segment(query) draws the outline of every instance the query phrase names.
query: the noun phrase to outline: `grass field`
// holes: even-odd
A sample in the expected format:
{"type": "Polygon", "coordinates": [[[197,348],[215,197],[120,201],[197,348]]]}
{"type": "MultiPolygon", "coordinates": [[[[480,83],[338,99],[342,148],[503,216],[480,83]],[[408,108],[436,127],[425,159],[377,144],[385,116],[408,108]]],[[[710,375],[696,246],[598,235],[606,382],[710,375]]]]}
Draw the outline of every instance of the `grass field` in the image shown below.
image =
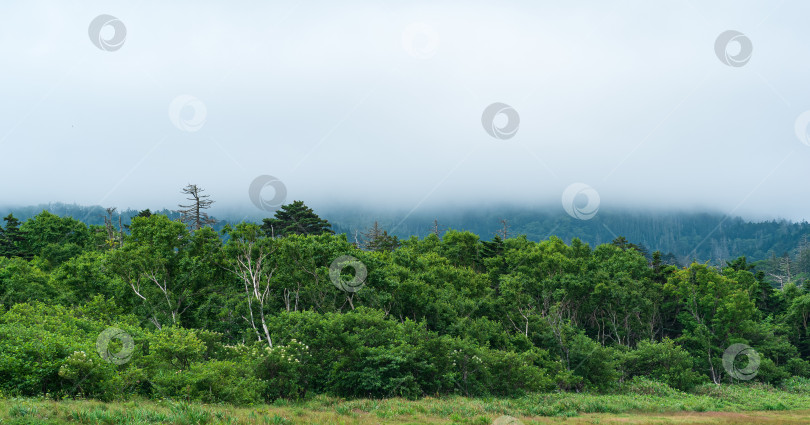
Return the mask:
{"type": "Polygon", "coordinates": [[[447,397],[441,398],[367,400],[346,400],[323,396],[300,402],[278,401],[270,405],[246,407],[179,402],[168,400],[137,400],[109,403],[85,400],[0,399],[0,424],[247,424],[464,424],[487,425],[506,414],[515,417],[523,424],[565,423],[570,424],[605,424],[609,423],[728,424],[754,423],[777,424],[810,424],[810,398],[807,394],[783,391],[764,386],[760,387],[726,386],[722,387],[707,386],[693,394],[672,391],[665,394],[625,394],[607,395],[585,394],[538,394],[511,399],[447,397]]]}

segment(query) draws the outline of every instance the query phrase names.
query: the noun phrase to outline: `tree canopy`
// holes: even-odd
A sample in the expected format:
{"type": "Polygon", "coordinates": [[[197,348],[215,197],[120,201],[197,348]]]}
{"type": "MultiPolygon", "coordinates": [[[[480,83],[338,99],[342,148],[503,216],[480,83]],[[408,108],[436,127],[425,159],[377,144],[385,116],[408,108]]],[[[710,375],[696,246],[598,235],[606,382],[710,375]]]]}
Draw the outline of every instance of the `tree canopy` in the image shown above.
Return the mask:
{"type": "Polygon", "coordinates": [[[303,201],[295,201],[290,204],[282,205],[280,209],[276,211],[273,218],[264,218],[262,228],[271,237],[278,236],[301,235],[317,235],[325,233],[332,234],[331,225],[327,220],[321,218],[310,208],[305,205],[303,201]]]}
{"type": "Polygon", "coordinates": [[[14,395],[80,396],[109,399],[131,396],[168,396],[208,402],[253,403],[325,393],[346,397],[416,397],[441,394],[513,396],[538,391],[614,392],[639,379],[652,379],[665,388],[688,390],[701,385],[723,385],[744,380],[727,366],[726,351],[739,343],[757,352],[756,382],[775,385],[810,376],[810,292],[796,278],[775,289],[760,268],[741,256],[718,268],[705,263],[671,264],[661,252],[646,253],[646,249],[623,238],[593,247],[575,238],[570,244],[555,236],[537,242],[505,231],[487,239],[466,231],[448,230],[440,235],[394,239],[378,223],[365,232],[364,243],[350,242],[346,234],[333,234],[328,223],[298,200],[262,222],[226,225],[220,233],[207,225],[197,229],[159,213],[139,214],[123,232],[120,243],[108,244],[109,229],[44,212],[21,223],[9,215],[0,236],[0,393],[14,395]],[[96,343],[108,332],[125,336],[112,351],[122,355],[120,365],[96,356],[96,343]],[[358,283],[350,292],[343,280],[358,283]]]}

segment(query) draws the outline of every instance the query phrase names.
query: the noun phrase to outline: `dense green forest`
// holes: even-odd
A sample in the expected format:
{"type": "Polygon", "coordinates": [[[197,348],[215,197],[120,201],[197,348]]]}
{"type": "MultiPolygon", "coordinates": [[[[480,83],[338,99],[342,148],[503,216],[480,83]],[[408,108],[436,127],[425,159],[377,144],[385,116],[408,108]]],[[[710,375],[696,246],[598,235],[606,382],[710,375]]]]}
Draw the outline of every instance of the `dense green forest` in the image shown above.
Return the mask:
{"type": "MultiPolygon", "coordinates": [[[[406,211],[351,209],[333,207],[320,214],[329,219],[335,233],[346,233],[350,241],[354,241],[354,234],[363,232],[377,222],[392,235],[405,240],[412,235],[423,237],[438,230],[442,232],[451,229],[471,232],[486,240],[497,234],[509,236],[525,235],[528,240],[540,241],[556,235],[568,244],[576,238],[593,246],[609,243],[620,235],[640,246],[650,260],[652,251],[658,250],[664,253],[664,262],[671,264],[687,264],[695,261],[721,265],[740,256],[746,256],[749,262],[757,263],[758,269],[766,272],[766,278],[776,286],[791,281],[801,281],[810,271],[810,254],[804,254],[809,245],[810,225],[805,222],[795,223],[785,220],[777,220],[754,222],[738,217],[728,217],[717,213],[633,211],[600,211],[592,220],[576,220],[560,210],[518,207],[465,209],[427,210],[410,214],[406,211]]],[[[116,224],[129,225],[132,217],[138,214],[137,210],[108,211],[99,206],[89,207],[72,204],[53,203],[26,207],[0,207],[0,217],[13,213],[19,219],[24,221],[46,210],[57,215],[71,217],[88,224],[104,224],[106,216],[116,224]]],[[[227,225],[247,221],[260,222],[262,217],[254,214],[221,211],[212,227],[219,232],[227,225]]],[[[163,209],[156,212],[177,220],[181,214],[177,211],[163,209]]]]}
{"type": "MultiPolygon", "coordinates": [[[[353,236],[339,232],[299,200],[282,208],[261,223],[213,224],[198,217],[173,217],[144,210],[125,223],[109,212],[100,225],[44,211],[21,222],[11,214],[4,218],[0,243],[0,394],[12,396],[85,397],[109,400],[138,396],[247,404],[325,394],[346,397],[418,397],[447,394],[512,396],[543,391],[610,392],[629,384],[668,387],[688,391],[705,384],[722,385],[746,381],[775,385],[806,385],[810,374],[810,297],[797,272],[774,287],[768,273],[742,256],[717,267],[705,263],[671,264],[660,251],[653,252],[621,236],[598,246],[551,236],[536,243],[517,231],[483,237],[468,231],[441,230],[418,237],[399,238],[377,223],[353,236]],[[727,359],[727,349],[744,343],[748,354],[727,359]]],[[[789,261],[804,262],[806,250],[799,250],[789,261]]]]}
{"type": "Polygon", "coordinates": [[[651,253],[656,250],[672,255],[677,263],[686,264],[695,261],[723,265],[728,261],[744,255],[752,262],[768,261],[760,267],[776,274],[792,275],[810,272],[810,263],[803,263],[800,272],[795,263],[801,252],[807,248],[810,225],[805,222],[795,223],[785,220],[775,220],[754,222],[738,217],[730,217],[719,213],[655,211],[623,211],[601,210],[591,220],[579,220],[565,214],[562,209],[514,208],[421,212],[382,213],[378,211],[330,210],[328,216],[337,232],[351,235],[357,230],[361,231],[377,220],[394,235],[404,238],[414,235],[426,236],[437,226],[441,229],[467,230],[487,240],[496,234],[502,234],[506,226],[507,235],[525,235],[529,240],[540,241],[556,235],[569,244],[576,238],[593,246],[609,243],[621,235],[651,253]],[[781,273],[777,264],[788,255],[794,261],[792,273],[781,273]]]}

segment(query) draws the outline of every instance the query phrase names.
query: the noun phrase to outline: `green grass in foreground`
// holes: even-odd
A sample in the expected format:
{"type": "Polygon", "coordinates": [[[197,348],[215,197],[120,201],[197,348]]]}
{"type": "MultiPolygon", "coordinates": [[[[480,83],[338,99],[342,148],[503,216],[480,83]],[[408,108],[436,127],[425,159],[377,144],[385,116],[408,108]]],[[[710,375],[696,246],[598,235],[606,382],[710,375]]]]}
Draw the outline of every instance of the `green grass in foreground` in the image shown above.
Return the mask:
{"type": "Polygon", "coordinates": [[[523,424],[560,423],[581,424],[608,423],[752,423],[791,424],[810,423],[810,393],[784,391],[765,386],[735,386],[703,386],[693,394],[669,390],[664,393],[603,395],[599,394],[537,394],[511,399],[450,397],[420,399],[415,401],[397,398],[380,400],[346,400],[323,396],[300,402],[278,401],[270,405],[243,407],[178,402],[166,400],[157,401],[137,400],[110,403],[82,400],[53,401],[38,399],[0,399],[0,424],[213,424],[416,424],[421,423],[444,424],[490,424],[502,414],[517,417],[523,424]]]}

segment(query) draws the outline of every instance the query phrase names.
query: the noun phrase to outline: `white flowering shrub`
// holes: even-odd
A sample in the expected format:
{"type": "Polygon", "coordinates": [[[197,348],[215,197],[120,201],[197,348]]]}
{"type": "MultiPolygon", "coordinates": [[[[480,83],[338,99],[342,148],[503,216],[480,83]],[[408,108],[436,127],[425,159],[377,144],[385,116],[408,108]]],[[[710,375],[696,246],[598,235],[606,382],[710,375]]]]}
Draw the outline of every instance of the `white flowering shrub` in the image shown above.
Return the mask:
{"type": "Polygon", "coordinates": [[[298,399],[305,395],[308,382],[308,375],[306,368],[312,363],[308,344],[292,339],[284,344],[278,344],[273,347],[265,346],[260,351],[264,351],[261,355],[261,360],[258,367],[258,376],[268,382],[266,393],[267,399],[286,398],[298,399]]]}
{"type": "Polygon", "coordinates": [[[70,388],[67,395],[105,399],[112,399],[114,395],[119,395],[127,385],[123,381],[121,376],[117,373],[116,366],[105,361],[94,352],[88,352],[84,350],[78,350],[69,355],[59,369],[58,375],[66,381],[66,386],[70,388]]]}

